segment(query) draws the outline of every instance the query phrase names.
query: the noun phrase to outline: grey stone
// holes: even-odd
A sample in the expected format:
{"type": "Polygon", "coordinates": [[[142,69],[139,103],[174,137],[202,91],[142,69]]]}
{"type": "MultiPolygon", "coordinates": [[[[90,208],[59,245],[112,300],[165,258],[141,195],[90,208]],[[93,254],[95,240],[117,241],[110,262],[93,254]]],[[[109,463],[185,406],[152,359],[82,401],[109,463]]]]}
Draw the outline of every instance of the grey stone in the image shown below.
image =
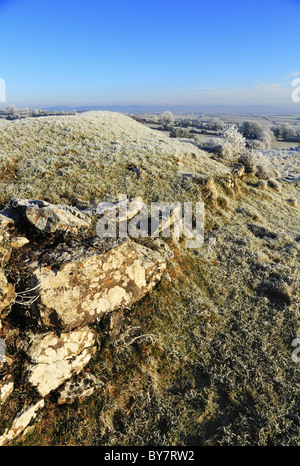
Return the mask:
{"type": "Polygon", "coordinates": [[[13,199],[9,205],[14,209],[21,211],[27,220],[39,230],[46,233],[63,232],[69,232],[74,234],[78,233],[82,229],[86,230],[89,228],[91,221],[91,216],[74,207],[59,205],[53,205],[41,200],[13,199]]]}

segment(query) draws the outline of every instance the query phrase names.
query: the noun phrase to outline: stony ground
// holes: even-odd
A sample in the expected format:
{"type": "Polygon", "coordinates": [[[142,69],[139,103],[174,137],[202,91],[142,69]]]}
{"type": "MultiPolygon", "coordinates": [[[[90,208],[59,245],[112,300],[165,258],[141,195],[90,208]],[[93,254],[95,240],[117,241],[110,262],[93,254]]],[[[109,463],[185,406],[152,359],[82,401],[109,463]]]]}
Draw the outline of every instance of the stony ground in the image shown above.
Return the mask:
{"type": "MultiPolygon", "coordinates": [[[[122,115],[105,112],[95,112],[77,116],[30,119],[0,126],[0,200],[3,208],[11,197],[39,198],[51,202],[81,206],[96,205],[99,201],[115,199],[118,193],[142,196],[145,201],[205,201],[205,244],[198,250],[187,250],[184,241],[166,240],[174,255],[168,262],[167,271],[155,289],[141,301],[124,310],[124,325],[115,341],[111,341],[105,320],[98,325],[99,347],[87,369],[106,383],[104,387],[81,403],[57,406],[49,399],[31,434],[15,443],[24,445],[299,445],[299,364],[292,360],[292,342],[299,332],[299,186],[278,178],[277,183],[262,183],[252,175],[246,175],[241,179],[231,174],[231,168],[190,144],[182,143],[151,130],[122,115]]],[[[150,245],[153,240],[145,238],[141,243],[150,245]]]]}

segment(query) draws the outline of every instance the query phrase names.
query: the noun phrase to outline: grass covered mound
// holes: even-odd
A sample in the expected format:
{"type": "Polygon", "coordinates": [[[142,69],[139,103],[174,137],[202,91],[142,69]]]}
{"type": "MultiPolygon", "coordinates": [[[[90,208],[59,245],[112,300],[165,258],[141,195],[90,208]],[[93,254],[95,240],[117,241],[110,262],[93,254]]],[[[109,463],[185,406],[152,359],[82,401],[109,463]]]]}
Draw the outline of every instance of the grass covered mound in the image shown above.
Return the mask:
{"type": "Polygon", "coordinates": [[[108,112],[88,112],[80,115],[56,117],[30,118],[13,122],[8,122],[0,127],[0,202],[4,202],[11,197],[40,197],[50,202],[56,202],[88,205],[92,202],[116,196],[120,193],[143,196],[145,201],[172,200],[176,191],[181,198],[187,197],[180,185],[182,173],[191,172],[197,175],[222,174],[228,171],[192,145],[179,142],[144,126],[130,118],[120,114],[108,112]]]}
{"type": "MultiPolygon", "coordinates": [[[[280,189],[247,174],[241,179],[231,174],[231,169],[195,146],[168,138],[120,114],[105,112],[91,112],[75,116],[38,118],[6,123],[0,127],[0,195],[2,206],[12,197],[40,198],[50,202],[86,206],[104,200],[113,200],[119,193],[142,196],[146,202],[157,201],[175,202],[203,200],[205,204],[205,242],[201,249],[186,249],[184,241],[166,240],[174,255],[161,282],[152,292],[130,309],[124,309],[124,325],[114,343],[110,338],[108,321],[104,319],[99,325],[99,350],[87,368],[106,383],[104,388],[82,402],[60,406],[53,404],[50,397],[32,433],[14,443],[25,445],[299,445],[299,365],[292,360],[292,342],[299,332],[299,218],[297,207],[298,188],[280,180],[280,189]]],[[[154,248],[157,244],[147,237],[142,242],[154,248]]]]}

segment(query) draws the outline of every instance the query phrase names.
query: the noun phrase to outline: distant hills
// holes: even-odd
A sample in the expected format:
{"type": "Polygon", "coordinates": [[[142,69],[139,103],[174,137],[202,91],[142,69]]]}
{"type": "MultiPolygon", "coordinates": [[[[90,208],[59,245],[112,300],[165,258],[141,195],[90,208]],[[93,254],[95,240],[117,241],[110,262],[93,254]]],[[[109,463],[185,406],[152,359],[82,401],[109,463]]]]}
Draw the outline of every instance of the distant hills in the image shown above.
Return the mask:
{"type": "Polygon", "coordinates": [[[257,106],[239,106],[217,105],[192,106],[182,105],[151,105],[111,105],[107,106],[97,105],[91,106],[77,106],[73,107],[63,106],[52,106],[43,108],[43,110],[54,111],[58,112],[63,111],[69,112],[70,111],[75,110],[79,112],[92,111],[109,111],[130,114],[151,114],[160,113],[166,110],[170,110],[175,114],[189,114],[193,113],[200,114],[231,114],[242,115],[265,114],[300,114],[300,107],[295,104],[295,108],[289,107],[257,106]]]}

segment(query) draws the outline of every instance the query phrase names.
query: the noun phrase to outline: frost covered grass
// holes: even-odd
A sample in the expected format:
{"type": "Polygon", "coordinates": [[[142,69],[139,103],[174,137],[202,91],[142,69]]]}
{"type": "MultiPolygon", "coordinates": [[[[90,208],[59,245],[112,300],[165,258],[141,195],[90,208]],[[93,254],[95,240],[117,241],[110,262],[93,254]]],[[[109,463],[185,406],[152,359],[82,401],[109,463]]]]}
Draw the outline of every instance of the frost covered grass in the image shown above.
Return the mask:
{"type": "Polygon", "coordinates": [[[223,139],[219,150],[221,157],[226,161],[230,163],[235,162],[239,162],[243,164],[247,173],[252,173],[260,179],[268,179],[279,175],[279,173],[272,164],[269,159],[262,154],[258,149],[259,147],[252,146],[250,148],[246,146],[246,139],[234,126],[230,126],[223,131],[223,139]]]}
{"type": "Polygon", "coordinates": [[[289,147],[284,149],[271,149],[262,151],[263,156],[267,158],[272,164],[280,173],[282,177],[288,181],[294,182],[295,184],[299,185],[300,175],[300,148],[296,148],[291,150],[289,147]]]}
{"type": "MultiPolygon", "coordinates": [[[[0,188],[2,204],[13,196],[41,198],[49,201],[85,205],[114,197],[119,193],[143,196],[146,201],[160,200],[173,201],[203,199],[205,203],[205,239],[203,247],[197,250],[187,250],[181,242],[167,241],[174,255],[161,282],[150,294],[125,312],[125,325],[114,344],[109,337],[109,322],[99,322],[99,350],[87,368],[106,383],[103,389],[81,403],[56,407],[49,398],[33,432],[14,443],[27,445],[299,445],[299,366],[292,361],[292,341],[299,331],[299,218],[297,206],[299,191],[296,185],[275,179],[259,180],[254,170],[240,179],[231,175],[229,166],[191,145],[164,136],[141,125],[122,115],[103,112],[95,112],[76,116],[17,121],[2,126],[0,130],[1,171],[0,188]]],[[[156,248],[151,239],[143,239],[142,243],[156,248]]]]}
{"type": "MultiPolygon", "coordinates": [[[[89,366],[91,371],[105,381],[105,389],[79,405],[57,407],[48,403],[47,410],[33,434],[27,437],[26,445],[163,445],[298,445],[299,415],[298,368],[291,358],[291,344],[299,324],[299,312],[297,300],[297,274],[299,247],[295,240],[295,230],[287,235],[284,230],[261,219],[263,212],[242,202],[228,225],[213,233],[198,255],[172,247],[176,257],[168,266],[168,274],[153,292],[126,313],[126,331],[130,333],[130,341],[136,336],[150,333],[153,337],[149,340],[141,338],[130,345],[113,345],[105,335],[101,340],[101,349],[89,366]]],[[[103,322],[102,331],[108,327],[103,322]]],[[[125,341],[121,333],[120,342],[125,341]]]]}
{"type": "Polygon", "coordinates": [[[120,114],[105,112],[89,112],[81,115],[62,117],[29,118],[0,126],[0,169],[4,174],[13,164],[16,175],[13,184],[0,180],[0,202],[4,202],[12,197],[40,197],[50,202],[58,202],[84,205],[113,197],[120,193],[125,193],[129,196],[141,195],[145,198],[158,201],[160,197],[167,201],[173,197],[173,190],[177,186],[179,195],[186,196],[184,190],[180,190],[180,180],[182,172],[192,172],[198,175],[218,172],[226,174],[227,170],[210,159],[205,153],[190,145],[171,139],[136,122],[130,118],[120,114]]]}

